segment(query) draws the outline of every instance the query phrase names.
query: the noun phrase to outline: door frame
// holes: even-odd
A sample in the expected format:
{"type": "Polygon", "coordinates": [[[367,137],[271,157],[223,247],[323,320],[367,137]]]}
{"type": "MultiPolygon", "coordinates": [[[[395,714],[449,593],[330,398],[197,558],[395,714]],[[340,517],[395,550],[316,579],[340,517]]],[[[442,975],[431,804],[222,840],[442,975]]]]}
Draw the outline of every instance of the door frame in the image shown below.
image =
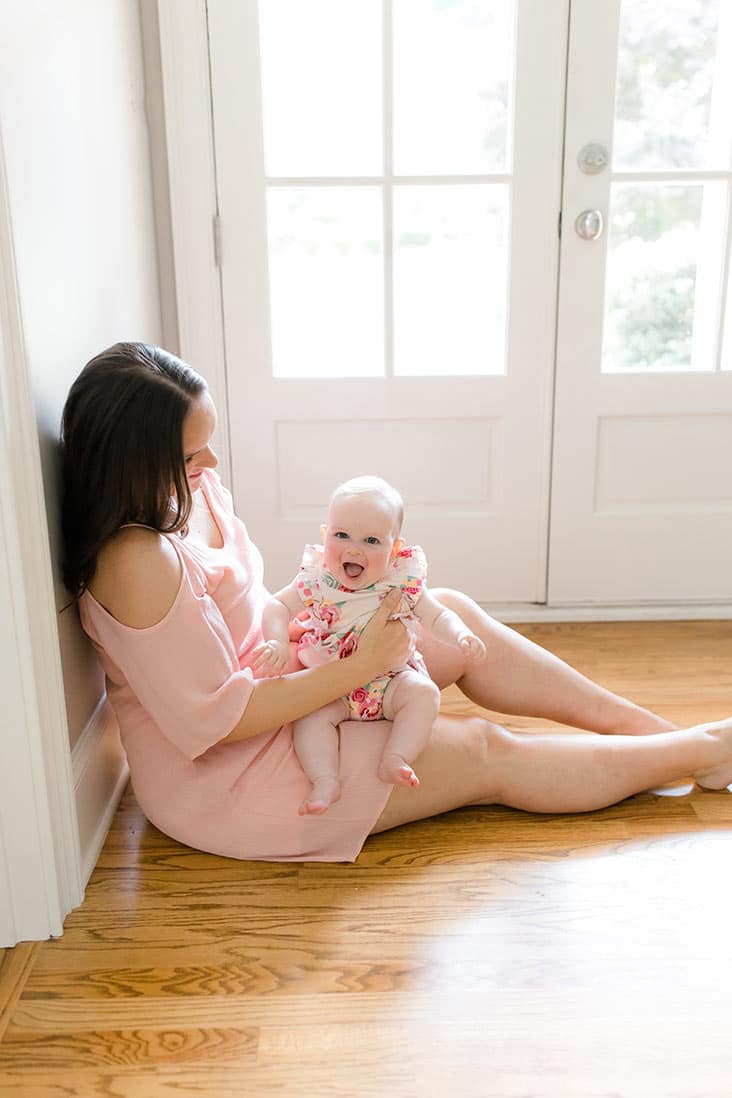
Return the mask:
{"type": "MultiPolygon", "coordinates": [[[[217,258],[227,241],[221,239],[218,217],[214,130],[212,122],[206,0],[157,0],[160,37],[160,50],[175,266],[175,279],[180,327],[180,354],[202,368],[211,384],[221,416],[221,463],[223,480],[231,487],[230,453],[227,434],[226,363],[220,269],[217,258]]],[[[732,606],[716,603],[633,603],[623,604],[491,604],[487,609],[504,622],[560,621],[726,619],[732,616],[732,606]]]]}
{"type": "Polygon", "coordinates": [[[163,141],[167,150],[168,183],[178,335],[178,354],[205,376],[218,411],[218,425],[214,439],[220,463],[219,470],[227,487],[231,488],[231,475],[224,325],[220,263],[221,236],[218,215],[214,135],[212,118],[206,0],[157,0],[160,76],[162,92],[164,133],[153,133],[151,138],[163,141]]]}
{"type": "Polygon", "coordinates": [[[5,475],[0,481],[0,582],[2,586],[0,624],[3,764],[0,768],[0,946],[11,946],[22,940],[41,940],[62,934],[64,917],[83,900],[83,870],[71,752],[69,744],[55,609],[55,601],[37,430],[19,300],[3,148],[0,140],[0,451],[5,475]]]}

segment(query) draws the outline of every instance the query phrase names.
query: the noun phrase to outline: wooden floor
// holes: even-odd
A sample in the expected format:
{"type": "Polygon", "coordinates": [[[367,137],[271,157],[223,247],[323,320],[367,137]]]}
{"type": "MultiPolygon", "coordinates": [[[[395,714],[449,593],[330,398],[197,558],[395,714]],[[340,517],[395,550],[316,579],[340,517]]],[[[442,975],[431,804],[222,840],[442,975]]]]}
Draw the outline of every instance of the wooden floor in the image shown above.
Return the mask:
{"type": "MultiPolygon", "coordinates": [[[[0,952],[0,1092],[19,1098],[233,1096],[454,1096],[484,1098],[727,1098],[732,1088],[732,795],[696,791],[674,799],[645,794],[591,816],[536,817],[501,808],[465,810],[372,838],[354,866],[251,864],[197,853],[164,837],[145,821],[130,794],[125,796],[81,908],[69,915],[63,939],[0,952]]],[[[521,629],[605,683],[685,724],[732,713],[732,622],[543,626],[521,629]]],[[[462,704],[450,693],[445,706],[454,710],[462,704]]]]}

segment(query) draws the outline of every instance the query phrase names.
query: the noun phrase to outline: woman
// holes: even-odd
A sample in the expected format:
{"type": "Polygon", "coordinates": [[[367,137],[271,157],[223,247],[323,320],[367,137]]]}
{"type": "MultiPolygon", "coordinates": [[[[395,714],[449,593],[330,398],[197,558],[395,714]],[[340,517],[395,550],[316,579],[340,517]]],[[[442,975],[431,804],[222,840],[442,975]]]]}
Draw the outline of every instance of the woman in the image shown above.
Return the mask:
{"type": "Polygon", "coordinates": [[[325,815],[298,817],[297,806],[310,786],[293,750],[291,723],[406,661],[409,644],[403,625],[388,621],[388,599],[363,634],[356,653],[336,664],[297,670],[275,679],[254,679],[251,668],[262,640],[261,615],[266,598],[261,560],[213,470],[218,462],[210,444],[217,417],[203,378],[170,353],[139,343],[119,343],[92,359],[72,387],[63,415],[65,582],[78,601],[82,624],[97,649],[129,762],[133,786],[142,811],[163,833],[198,849],[246,859],[343,861],[355,859],[367,835],[464,805],[497,803],[538,812],[580,812],[603,807],[638,792],[691,774],[703,786],[723,789],[732,779],[732,720],[683,730],[590,682],[558,659],[488,617],[468,597],[452,591],[433,591],[484,643],[488,654],[477,662],[424,634],[419,645],[432,678],[441,687],[456,681],[468,698],[490,709],[544,718],[614,736],[517,735],[481,718],[439,716],[419,761],[420,789],[386,785],[375,777],[389,723],[370,726],[367,736],[351,725],[341,735],[342,796],[325,815]]]}

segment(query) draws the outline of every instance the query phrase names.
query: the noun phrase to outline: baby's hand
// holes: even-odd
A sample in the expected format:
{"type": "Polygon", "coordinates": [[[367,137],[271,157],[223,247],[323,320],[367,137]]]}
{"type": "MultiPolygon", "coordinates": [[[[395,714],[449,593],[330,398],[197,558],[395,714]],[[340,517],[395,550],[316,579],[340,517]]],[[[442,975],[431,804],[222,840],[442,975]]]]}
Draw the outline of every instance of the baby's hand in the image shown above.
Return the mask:
{"type": "Polygon", "coordinates": [[[252,671],[258,672],[266,677],[276,677],[284,674],[289,662],[289,644],[279,640],[270,640],[262,643],[253,651],[252,671]]]}
{"type": "Polygon", "coordinates": [[[458,642],[458,646],[463,653],[471,660],[476,660],[482,658],[486,652],[485,646],[481,639],[469,631],[459,637],[458,642]]]}

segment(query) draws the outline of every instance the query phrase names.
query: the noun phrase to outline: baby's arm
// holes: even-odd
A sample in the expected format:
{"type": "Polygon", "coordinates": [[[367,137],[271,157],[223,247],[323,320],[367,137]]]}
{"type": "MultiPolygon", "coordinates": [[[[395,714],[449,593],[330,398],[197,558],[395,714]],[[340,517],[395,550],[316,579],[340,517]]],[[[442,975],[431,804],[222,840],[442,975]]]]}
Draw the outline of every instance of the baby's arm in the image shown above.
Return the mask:
{"type": "Polygon", "coordinates": [[[269,598],[263,610],[262,621],[262,630],[264,642],[253,651],[252,670],[260,672],[267,677],[275,677],[284,673],[288,667],[290,654],[288,629],[290,620],[302,609],[302,603],[297,592],[296,582],[294,579],[291,584],[269,598]]]}
{"type": "Polygon", "coordinates": [[[414,607],[414,613],[426,629],[439,640],[459,648],[471,659],[478,659],[484,657],[486,649],[483,641],[471,631],[457,614],[440,603],[425,587],[414,607]]]}

